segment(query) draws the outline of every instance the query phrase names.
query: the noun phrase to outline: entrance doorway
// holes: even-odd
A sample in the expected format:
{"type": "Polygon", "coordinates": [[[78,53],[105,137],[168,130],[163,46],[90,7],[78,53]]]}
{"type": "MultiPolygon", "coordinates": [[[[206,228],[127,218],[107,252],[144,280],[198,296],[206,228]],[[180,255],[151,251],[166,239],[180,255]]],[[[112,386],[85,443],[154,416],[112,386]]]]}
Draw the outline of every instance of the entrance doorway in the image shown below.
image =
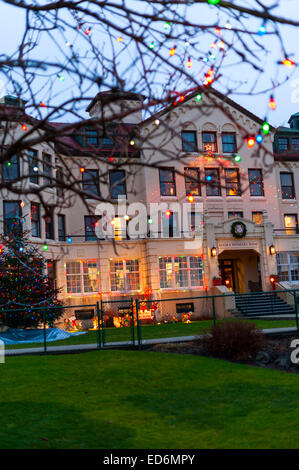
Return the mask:
{"type": "Polygon", "coordinates": [[[219,271],[223,285],[225,285],[231,290],[238,293],[257,291],[262,291],[260,258],[259,254],[254,250],[225,250],[218,255],[219,267],[219,271]]]}
{"type": "Polygon", "coordinates": [[[235,277],[234,268],[234,260],[232,259],[222,259],[220,260],[219,261],[219,268],[222,280],[222,283],[227,286],[230,290],[235,291],[236,289],[235,277]]]}

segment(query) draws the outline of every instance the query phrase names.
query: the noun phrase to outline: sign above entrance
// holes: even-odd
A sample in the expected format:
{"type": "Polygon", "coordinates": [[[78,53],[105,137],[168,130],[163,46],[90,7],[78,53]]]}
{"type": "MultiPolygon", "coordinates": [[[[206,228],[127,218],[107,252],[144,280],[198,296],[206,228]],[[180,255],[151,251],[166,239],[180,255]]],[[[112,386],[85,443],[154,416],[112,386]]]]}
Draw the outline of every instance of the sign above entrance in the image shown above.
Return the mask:
{"type": "Polygon", "coordinates": [[[218,242],[218,245],[219,253],[227,249],[253,249],[259,252],[259,243],[258,241],[248,240],[230,240],[232,241],[227,240],[229,241],[218,242]]]}

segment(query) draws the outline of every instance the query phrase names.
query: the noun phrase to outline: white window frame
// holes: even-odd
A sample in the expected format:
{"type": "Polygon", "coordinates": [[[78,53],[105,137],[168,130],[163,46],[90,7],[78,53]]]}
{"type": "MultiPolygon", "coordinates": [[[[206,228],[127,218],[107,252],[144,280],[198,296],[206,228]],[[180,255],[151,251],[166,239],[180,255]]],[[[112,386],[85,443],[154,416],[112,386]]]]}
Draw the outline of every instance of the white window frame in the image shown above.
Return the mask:
{"type": "Polygon", "coordinates": [[[87,260],[83,259],[85,260],[70,260],[66,261],[64,266],[65,274],[65,281],[66,293],[69,295],[93,295],[98,292],[99,292],[100,281],[100,277],[99,268],[97,261],[92,260],[88,259],[87,260]],[[84,273],[83,266],[84,268],[84,263],[90,263],[94,264],[97,271],[98,282],[97,283],[97,289],[94,291],[85,291],[84,286],[84,273]],[[69,276],[70,277],[79,275],[80,277],[80,292],[72,292],[68,291],[67,281],[69,276]],[[67,264],[69,263],[80,263],[80,272],[75,274],[67,274],[67,264]]]}
{"type": "Polygon", "coordinates": [[[190,258],[197,258],[202,259],[202,257],[198,255],[187,255],[189,256],[181,255],[172,255],[170,256],[159,256],[158,260],[159,278],[160,290],[183,290],[187,289],[191,290],[196,289],[203,289],[204,285],[203,279],[204,277],[204,267],[202,264],[202,269],[201,284],[193,287],[191,280],[191,274],[192,270],[197,270],[197,268],[191,268],[190,262],[190,258]],[[171,258],[172,266],[172,282],[170,287],[161,287],[161,272],[166,270],[160,268],[160,262],[159,260],[165,258],[171,258]],[[175,267],[175,259],[181,257],[186,258],[186,269],[187,277],[187,285],[183,286],[176,286],[176,273],[177,271],[175,267]]]}
{"type": "Polygon", "coordinates": [[[122,260],[118,259],[111,259],[109,263],[109,272],[110,290],[111,292],[122,293],[140,292],[141,290],[140,266],[140,260],[135,258],[131,259],[122,260]],[[112,275],[116,273],[116,271],[112,271],[111,264],[117,262],[122,263],[123,268],[122,268],[124,275],[124,288],[123,290],[113,289],[112,276],[112,275]],[[133,261],[137,262],[138,271],[133,271],[131,272],[138,273],[138,281],[139,289],[128,289],[128,282],[127,275],[129,272],[127,269],[127,263],[133,261]]]}
{"type": "Polygon", "coordinates": [[[280,276],[279,271],[279,267],[282,267],[284,272],[288,272],[288,279],[281,279],[282,281],[291,282],[296,282],[299,280],[299,276],[298,274],[298,279],[294,279],[292,273],[293,270],[294,272],[294,269],[298,269],[299,272],[299,252],[279,252],[281,253],[277,253],[277,255],[283,255],[284,260],[285,262],[279,264],[278,261],[278,256],[277,259],[276,258],[277,262],[278,273],[280,276]],[[298,263],[293,263],[290,257],[295,255],[298,255],[298,263]]]}

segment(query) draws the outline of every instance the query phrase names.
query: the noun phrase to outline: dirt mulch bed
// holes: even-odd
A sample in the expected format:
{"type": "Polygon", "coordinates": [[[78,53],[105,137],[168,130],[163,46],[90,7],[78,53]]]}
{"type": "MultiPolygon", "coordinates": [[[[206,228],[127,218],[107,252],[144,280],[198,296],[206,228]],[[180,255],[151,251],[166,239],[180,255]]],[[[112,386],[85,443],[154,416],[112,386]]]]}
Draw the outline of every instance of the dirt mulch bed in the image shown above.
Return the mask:
{"type": "MultiPolygon", "coordinates": [[[[293,364],[291,361],[291,354],[294,350],[291,346],[291,341],[298,338],[291,336],[286,337],[266,339],[266,346],[258,352],[255,356],[246,361],[234,360],[227,358],[221,357],[221,359],[225,359],[234,362],[267,368],[275,369],[295,373],[299,373],[299,364],[293,364]]],[[[175,353],[197,355],[209,357],[218,357],[216,356],[211,356],[211,354],[205,350],[203,345],[200,340],[195,340],[190,342],[174,343],[168,343],[156,344],[147,350],[159,352],[175,353]]],[[[299,358],[299,354],[297,354],[298,360],[299,358]]]]}

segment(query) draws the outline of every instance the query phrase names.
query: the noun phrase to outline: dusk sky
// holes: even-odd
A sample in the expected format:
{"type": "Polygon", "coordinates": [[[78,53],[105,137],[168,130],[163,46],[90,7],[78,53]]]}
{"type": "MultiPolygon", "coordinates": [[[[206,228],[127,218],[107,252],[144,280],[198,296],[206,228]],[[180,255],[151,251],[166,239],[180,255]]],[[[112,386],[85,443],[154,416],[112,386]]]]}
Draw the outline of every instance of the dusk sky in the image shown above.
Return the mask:
{"type": "MultiPolygon", "coordinates": [[[[283,79],[289,76],[289,80],[284,84],[275,90],[275,97],[277,104],[277,110],[269,112],[267,105],[270,92],[260,95],[248,95],[249,86],[244,94],[230,95],[233,99],[263,119],[267,114],[269,122],[275,126],[286,125],[291,114],[299,111],[299,73],[297,68],[287,70],[282,66],[277,66],[276,62],[282,57],[278,42],[271,36],[266,35],[260,39],[270,51],[268,58],[263,64],[265,70],[259,81],[256,89],[260,91],[263,87],[267,88],[272,79],[283,79]]],[[[1,2],[0,3],[0,26],[1,54],[8,54],[15,51],[24,31],[24,11],[1,2]]],[[[284,40],[284,44],[291,59],[299,63],[298,42],[298,33],[294,27],[278,26],[284,40]]],[[[275,14],[289,18],[299,20],[298,0],[280,0],[280,7],[275,10],[275,14]]],[[[251,74],[247,67],[235,66],[226,71],[232,81],[241,79],[249,85],[251,78],[251,74]]],[[[48,42],[43,40],[39,49],[39,58],[51,58],[59,60],[59,53],[48,38],[48,42]]],[[[200,12],[200,22],[210,22],[214,12],[211,6],[203,5],[195,5],[200,12]]],[[[2,79],[0,83],[1,90],[0,94],[11,93],[10,84],[4,84],[2,79]]],[[[57,93],[69,93],[69,87],[57,82],[57,93]]],[[[248,27],[258,29],[261,20],[248,20],[248,27]]],[[[240,0],[234,3],[251,5],[255,4],[254,0],[245,2],[240,0]]],[[[89,94],[96,94],[98,90],[95,86],[94,91],[89,89],[89,94]]],[[[222,91],[221,85],[216,84],[215,87],[222,91]]],[[[83,113],[83,117],[87,117],[87,113],[83,113]]],[[[269,5],[274,2],[264,2],[269,5]]]]}

